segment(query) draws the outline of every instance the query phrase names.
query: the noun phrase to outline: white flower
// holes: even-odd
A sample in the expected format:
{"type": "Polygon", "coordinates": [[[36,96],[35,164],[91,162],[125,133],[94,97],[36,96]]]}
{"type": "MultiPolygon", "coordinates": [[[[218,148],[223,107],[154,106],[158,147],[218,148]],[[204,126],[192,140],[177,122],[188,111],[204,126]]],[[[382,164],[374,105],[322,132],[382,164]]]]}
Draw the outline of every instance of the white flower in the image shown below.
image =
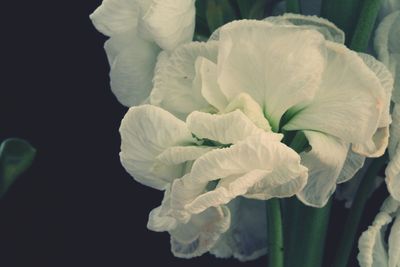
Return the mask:
{"type": "Polygon", "coordinates": [[[251,120],[261,128],[286,132],[303,130],[313,150],[301,153],[303,164],[310,169],[309,181],[304,190],[297,195],[306,205],[323,206],[334,191],[337,183],[346,181],[363,165],[363,159],[357,160],[358,164],[347,164],[346,157],[352,153],[364,156],[375,157],[382,155],[388,143],[388,127],[390,122],[389,105],[392,87],[391,76],[384,66],[372,57],[352,52],[343,45],[344,34],[331,23],[323,19],[298,15],[288,14],[280,17],[270,18],[265,21],[236,21],[226,25],[213,34],[207,43],[191,43],[180,46],[171,55],[161,54],[157,63],[154,87],[150,97],[150,103],[162,107],[183,120],[193,111],[200,110],[222,114],[238,107],[251,120]]]}
{"type": "Polygon", "coordinates": [[[252,201],[295,195],[307,205],[323,206],[334,191],[337,183],[346,182],[361,167],[366,156],[373,157],[380,156],[388,145],[389,105],[392,87],[391,76],[384,66],[371,57],[353,52],[344,46],[343,33],[328,21],[314,17],[287,14],[267,21],[237,21],[223,26],[205,43],[194,42],[181,45],[170,53],[160,52],[155,71],[154,86],[149,99],[150,104],[131,108],[123,120],[120,129],[122,139],[121,162],[126,169],[138,182],[165,191],[163,204],[150,213],[148,227],[155,231],[168,231],[171,236],[172,251],[177,256],[186,258],[200,255],[209,251],[220,257],[233,256],[241,260],[253,259],[265,253],[265,234],[256,233],[265,225],[265,215],[259,202],[249,212],[254,220],[239,220],[240,215],[252,201]],[[295,133],[304,135],[308,144],[300,155],[283,143],[290,144],[295,133]],[[254,231],[242,232],[249,224],[257,225],[254,231]],[[251,236],[259,236],[252,242],[248,241],[251,236]],[[241,198],[257,199],[248,202],[241,198]]]}
{"type": "Polygon", "coordinates": [[[149,96],[152,85],[152,80],[154,73],[154,68],[158,53],[162,50],[171,51],[180,44],[191,41],[193,37],[195,13],[194,0],[103,0],[102,5],[97,8],[90,17],[97,30],[111,38],[106,42],[105,47],[111,68],[110,76],[111,80],[111,89],[122,104],[126,106],[141,104],[149,96]]]}
{"type": "Polygon", "coordinates": [[[393,198],[389,197],[382,206],[373,223],[361,236],[358,243],[359,250],[358,259],[360,267],[395,267],[400,266],[400,209],[399,211],[400,203],[393,198]],[[389,238],[386,239],[388,229],[393,220],[394,220],[390,230],[389,238]]]}

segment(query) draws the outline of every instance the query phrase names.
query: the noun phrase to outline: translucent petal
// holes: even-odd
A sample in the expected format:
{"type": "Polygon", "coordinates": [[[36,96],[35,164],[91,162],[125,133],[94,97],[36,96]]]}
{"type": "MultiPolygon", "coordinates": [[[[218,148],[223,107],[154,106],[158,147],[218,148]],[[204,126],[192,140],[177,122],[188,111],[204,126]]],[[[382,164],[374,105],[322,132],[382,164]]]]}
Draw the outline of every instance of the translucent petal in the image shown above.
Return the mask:
{"type": "Polygon", "coordinates": [[[266,233],[267,225],[265,213],[265,201],[253,200],[240,197],[230,202],[228,205],[231,215],[231,225],[227,232],[223,234],[217,244],[212,248],[211,253],[220,258],[226,258],[233,257],[241,261],[248,261],[256,259],[266,254],[267,252],[267,237],[266,233]]]}
{"type": "Polygon", "coordinates": [[[148,30],[158,45],[165,50],[173,50],[179,45],[183,43],[192,41],[195,23],[195,11],[194,0],[153,0],[152,4],[143,19],[148,30]]]}
{"type": "Polygon", "coordinates": [[[186,224],[179,224],[175,229],[170,231],[171,239],[171,249],[173,254],[178,257],[185,258],[190,258],[202,255],[210,250],[218,241],[222,233],[226,232],[230,224],[230,216],[229,209],[223,206],[216,208],[212,207],[199,214],[193,215],[190,221],[186,224]]]}
{"type": "Polygon", "coordinates": [[[242,111],[236,110],[226,114],[212,114],[194,111],[187,118],[187,126],[196,137],[216,141],[222,144],[233,144],[246,139],[250,136],[258,134],[269,134],[273,140],[279,141],[283,138],[282,134],[268,133],[258,127],[244,115],[242,111]]]}
{"type": "Polygon", "coordinates": [[[268,17],[264,20],[279,25],[294,25],[303,27],[306,29],[313,29],[318,31],[323,34],[326,40],[333,41],[339,43],[344,44],[345,36],[344,32],[331,22],[323,18],[315,16],[306,16],[299,14],[286,13],[281,16],[274,16],[268,17]]]}
{"type": "Polygon", "coordinates": [[[102,4],[90,15],[92,21],[97,30],[105,35],[110,36],[115,35],[113,34],[123,33],[137,27],[140,16],[140,7],[136,0],[103,0],[102,4]]]}
{"type": "Polygon", "coordinates": [[[154,44],[144,40],[137,36],[133,31],[126,35],[133,38],[127,42],[127,38],[120,35],[111,38],[106,42],[105,47],[109,60],[111,68],[110,74],[111,84],[111,89],[119,101],[124,105],[129,107],[143,103],[149,96],[152,88],[152,82],[157,56],[159,52],[159,48],[154,44]]]}
{"type": "Polygon", "coordinates": [[[148,105],[130,108],[121,123],[120,131],[121,137],[121,149],[120,156],[121,162],[125,169],[130,174],[139,182],[151,187],[158,189],[165,189],[168,184],[175,178],[183,176],[184,164],[176,165],[167,165],[159,163],[156,157],[170,147],[175,146],[193,144],[195,141],[184,123],[160,108],[148,105]]]}
{"type": "Polygon", "coordinates": [[[376,76],[355,52],[351,51],[342,45],[327,41],[326,43],[327,51],[327,64],[323,76],[322,83],[314,99],[308,103],[304,103],[299,107],[295,107],[298,111],[295,115],[284,127],[285,130],[299,130],[303,129],[319,131],[335,136],[345,141],[353,143],[362,143],[370,141],[378,126],[382,110],[385,109],[385,92],[376,76]]]}
{"type": "Polygon", "coordinates": [[[302,191],[297,194],[297,196],[304,204],[315,207],[322,207],[326,204],[330,197],[335,191],[338,178],[346,158],[349,145],[334,137],[317,132],[309,131],[304,131],[311,147],[311,151],[301,153],[302,164],[308,168],[308,175],[309,175],[307,184],[302,191]]]}
{"type": "Polygon", "coordinates": [[[209,107],[209,105],[202,95],[200,87],[194,85],[195,71],[195,62],[198,57],[204,57],[216,63],[217,53],[217,42],[200,43],[194,42],[192,43],[183,45],[178,47],[169,58],[163,57],[163,61],[156,64],[162,66],[157,66],[154,81],[154,88],[151,93],[150,100],[151,104],[162,107],[181,119],[185,119],[189,113],[195,110],[201,110],[209,107]]]}
{"type": "Polygon", "coordinates": [[[218,63],[218,83],[229,102],[241,93],[247,93],[260,104],[273,129],[277,129],[280,119],[284,112],[300,102],[312,99],[319,85],[324,64],[323,36],[316,31],[310,30],[302,30],[297,27],[279,26],[271,27],[270,23],[263,21],[248,21],[244,20],[231,23],[221,28],[219,44],[218,63]]]}
{"type": "Polygon", "coordinates": [[[347,153],[347,156],[342,169],[339,175],[337,182],[338,184],[346,182],[352,178],[354,177],[354,176],[357,172],[359,170],[363,167],[366,157],[353,152],[350,148],[347,153]]]}

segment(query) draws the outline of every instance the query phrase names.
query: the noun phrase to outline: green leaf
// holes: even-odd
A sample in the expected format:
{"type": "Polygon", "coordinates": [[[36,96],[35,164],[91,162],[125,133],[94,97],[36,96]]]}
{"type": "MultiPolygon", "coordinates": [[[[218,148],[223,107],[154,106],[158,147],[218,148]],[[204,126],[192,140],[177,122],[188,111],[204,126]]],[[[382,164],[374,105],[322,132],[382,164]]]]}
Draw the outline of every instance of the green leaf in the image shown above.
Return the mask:
{"type": "Polygon", "coordinates": [[[212,32],[221,26],[227,23],[236,19],[238,18],[234,9],[227,0],[210,0],[208,1],[207,2],[207,14],[206,14],[208,26],[211,32],[212,32]]]}
{"type": "Polygon", "coordinates": [[[10,138],[1,143],[0,148],[0,198],[6,193],[8,189],[21,174],[32,164],[36,151],[28,142],[21,139],[14,138],[10,138]]]}

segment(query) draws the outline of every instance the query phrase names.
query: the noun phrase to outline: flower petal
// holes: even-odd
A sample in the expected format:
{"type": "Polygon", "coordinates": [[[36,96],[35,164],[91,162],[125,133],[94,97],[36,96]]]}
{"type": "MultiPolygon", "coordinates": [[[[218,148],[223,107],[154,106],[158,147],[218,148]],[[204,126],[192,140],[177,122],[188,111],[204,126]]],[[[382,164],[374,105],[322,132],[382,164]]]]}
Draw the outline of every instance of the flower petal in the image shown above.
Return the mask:
{"type": "Polygon", "coordinates": [[[346,48],[345,46],[328,41],[326,42],[327,52],[327,65],[323,75],[322,83],[319,90],[312,101],[301,105],[295,109],[299,110],[283,128],[286,130],[300,130],[305,129],[318,131],[332,135],[351,143],[362,143],[370,140],[379,125],[379,121],[386,99],[385,92],[376,76],[360,58],[356,53],[346,48]]]}
{"type": "Polygon", "coordinates": [[[154,87],[150,97],[150,103],[154,105],[162,107],[181,119],[186,119],[188,114],[195,110],[201,110],[210,106],[201,94],[201,88],[194,86],[195,70],[195,62],[198,57],[204,57],[216,63],[218,45],[216,42],[200,43],[194,42],[192,43],[179,46],[172,54],[169,58],[163,58],[163,62],[158,61],[157,65],[162,64],[156,68],[154,80],[154,87]]]}
{"type": "MultiPolygon", "coordinates": [[[[388,240],[388,254],[389,262],[388,267],[395,267],[399,266],[400,262],[400,249],[399,251],[400,245],[400,217],[396,217],[396,218],[391,228],[390,234],[388,240]]],[[[398,213],[397,216],[399,215],[398,213]]]]}
{"type": "Polygon", "coordinates": [[[328,201],[330,196],[334,193],[339,175],[341,171],[346,158],[349,145],[334,137],[317,132],[309,131],[303,131],[308,140],[311,147],[311,151],[301,153],[302,164],[308,168],[308,174],[309,176],[307,184],[302,191],[297,194],[297,196],[304,204],[315,207],[323,207],[328,201]]]}
{"type": "Polygon", "coordinates": [[[184,123],[160,108],[148,105],[141,106],[130,108],[121,123],[120,131],[121,137],[121,147],[120,158],[122,164],[128,173],[132,175],[138,182],[157,189],[165,189],[168,184],[175,178],[183,176],[184,164],[176,165],[165,165],[157,161],[156,157],[168,148],[174,146],[193,144],[195,141],[184,123]]]}
{"type": "Polygon", "coordinates": [[[153,0],[152,4],[143,19],[148,30],[158,45],[165,50],[173,50],[179,45],[186,42],[192,41],[195,23],[195,0],[153,0]]]}
{"type": "Polygon", "coordinates": [[[300,191],[305,185],[307,178],[307,169],[301,165],[299,155],[293,150],[281,143],[276,141],[273,136],[264,134],[253,136],[228,148],[211,151],[195,161],[189,174],[173,182],[172,190],[172,208],[182,211],[182,217],[188,214],[196,214],[210,207],[225,204],[236,197],[242,195],[246,197],[266,200],[275,197],[289,197],[300,191]],[[215,189],[204,193],[209,181],[221,180],[215,189]]]}
{"type": "Polygon", "coordinates": [[[128,42],[126,37],[118,35],[112,37],[106,42],[105,47],[109,60],[111,68],[110,74],[111,82],[111,89],[119,101],[124,105],[129,107],[140,104],[150,95],[152,84],[152,80],[154,73],[154,69],[159,49],[156,45],[142,39],[132,32],[127,35],[133,38],[128,42]]]}
{"type": "Polygon", "coordinates": [[[394,155],[390,160],[388,165],[386,168],[385,173],[386,177],[385,179],[387,186],[389,192],[390,192],[391,196],[397,200],[400,200],[400,147],[397,147],[396,151],[394,155]]]}
{"type": "Polygon", "coordinates": [[[224,110],[228,103],[227,99],[221,91],[217,82],[217,65],[209,60],[203,57],[198,57],[195,64],[196,68],[196,74],[194,82],[200,89],[201,87],[201,93],[205,100],[210,104],[220,111],[224,110]]]}
{"type": "Polygon", "coordinates": [[[306,16],[299,14],[286,13],[280,16],[271,16],[264,19],[269,22],[273,23],[277,25],[294,25],[302,27],[306,29],[313,29],[318,31],[323,34],[326,40],[332,41],[343,44],[345,40],[345,33],[334,24],[326,19],[316,16],[306,16]]]}
{"type": "Polygon", "coordinates": [[[242,111],[236,109],[235,111],[225,114],[218,115],[194,111],[187,118],[187,126],[196,137],[216,141],[222,144],[233,144],[246,139],[250,136],[258,134],[269,134],[274,140],[279,141],[283,138],[282,134],[268,133],[258,127],[244,115],[242,111]]]}
{"type": "Polygon", "coordinates": [[[265,117],[263,112],[259,104],[246,93],[242,93],[238,95],[228,104],[223,112],[226,113],[239,109],[258,127],[267,131],[271,131],[271,127],[268,121],[265,117]]]}
{"type": "Polygon", "coordinates": [[[390,103],[391,95],[393,87],[393,79],[391,74],[387,68],[380,62],[371,56],[363,53],[359,53],[359,55],[368,66],[376,75],[380,81],[385,93],[384,106],[379,122],[379,127],[373,136],[372,139],[362,144],[353,144],[352,149],[357,153],[370,157],[378,157],[382,155],[385,151],[387,147],[389,140],[389,126],[391,122],[390,111],[390,103]]]}
{"type": "Polygon", "coordinates": [[[324,58],[321,46],[324,40],[322,35],[313,30],[302,30],[297,27],[279,26],[271,27],[270,23],[263,21],[244,21],[232,22],[221,28],[219,44],[218,65],[218,83],[229,102],[241,93],[247,93],[260,104],[273,129],[277,130],[281,116],[291,107],[303,101],[312,99],[318,87],[324,65],[324,58]]]}
{"type": "Polygon", "coordinates": [[[400,148],[399,144],[400,140],[400,108],[399,104],[395,104],[393,110],[392,116],[393,120],[390,130],[390,136],[389,147],[388,151],[390,160],[386,168],[385,173],[386,177],[385,179],[387,186],[388,190],[393,198],[400,201],[400,148]]]}
{"type": "Polygon", "coordinates": [[[227,232],[223,234],[217,244],[212,248],[211,253],[220,258],[226,258],[233,257],[241,261],[247,261],[254,260],[267,253],[267,237],[266,233],[267,225],[265,213],[265,201],[253,200],[239,197],[229,203],[228,205],[231,215],[231,225],[227,232]]]}
{"type": "Polygon", "coordinates": [[[390,158],[394,157],[395,154],[399,145],[400,139],[400,105],[395,103],[392,112],[392,117],[393,121],[390,128],[390,134],[389,145],[388,149],[389,155],[390,158]]]}
{"type": "Polygon", "coordinates": [[[105,35],[110,36],[115,35],[113,34],[123,33],[137,27],[140,14],[140,7],[136,0],[103,0],[102,4],[90,15],[92,21],[97,30],[105,35]]]}
{"type": "Polygon", "coordinates": [[[400,36],[400,10],[395,12],[394,12],[384,18],[377,28],[375,37],[374,42],[375,49],[378,55],[378,59],[384,63],[389,69],[391,71],[395,81],[394,84],[393,96],[392,100],[396,103],[400,103],[400,38],[397,37],[400,36]]]}

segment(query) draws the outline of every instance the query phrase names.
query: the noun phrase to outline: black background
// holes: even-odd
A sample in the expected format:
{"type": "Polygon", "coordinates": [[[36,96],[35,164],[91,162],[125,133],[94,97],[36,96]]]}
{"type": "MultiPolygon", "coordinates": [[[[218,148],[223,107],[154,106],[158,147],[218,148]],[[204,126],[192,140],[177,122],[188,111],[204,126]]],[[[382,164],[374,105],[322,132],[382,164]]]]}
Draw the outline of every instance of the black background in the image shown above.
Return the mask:
{"type": "MultiPolygon", "coordinates": [[[[133,181],[120,165],[118,155],[120,142],[118,130],[120,121],[126,111],[117,101],[109,89],[108,66],[103,48],[106,38],[96,31],[87,16],[100,4],[101,0],[79,0],[75,1],[2,1],[0,21],[1,26],[0,127],[0,140],[10,137],[19,137],[29,140],[38,151],[34,164],[14,185],[6,196],[0,200],[0,266],[8,267],[21,266],[138,266],[163,264],[169,266],[266,266],[266,257],[243,265],[235,260],[219,260],[207,255],[189,261],[175,258],[171,255],[168,234],[150,232],[146,227],[148,212],[160,204],[162,193],[148,188],[133,181]]],[[[346,212],[340,203],[335,205],[330,227],[326,266],[330,262],[337,238],[344,223],[346,212]]],[[[385,193],[384,186],[373,197],[367,215],[361,228],[365,228],[370,222],[385,193]]]]}

